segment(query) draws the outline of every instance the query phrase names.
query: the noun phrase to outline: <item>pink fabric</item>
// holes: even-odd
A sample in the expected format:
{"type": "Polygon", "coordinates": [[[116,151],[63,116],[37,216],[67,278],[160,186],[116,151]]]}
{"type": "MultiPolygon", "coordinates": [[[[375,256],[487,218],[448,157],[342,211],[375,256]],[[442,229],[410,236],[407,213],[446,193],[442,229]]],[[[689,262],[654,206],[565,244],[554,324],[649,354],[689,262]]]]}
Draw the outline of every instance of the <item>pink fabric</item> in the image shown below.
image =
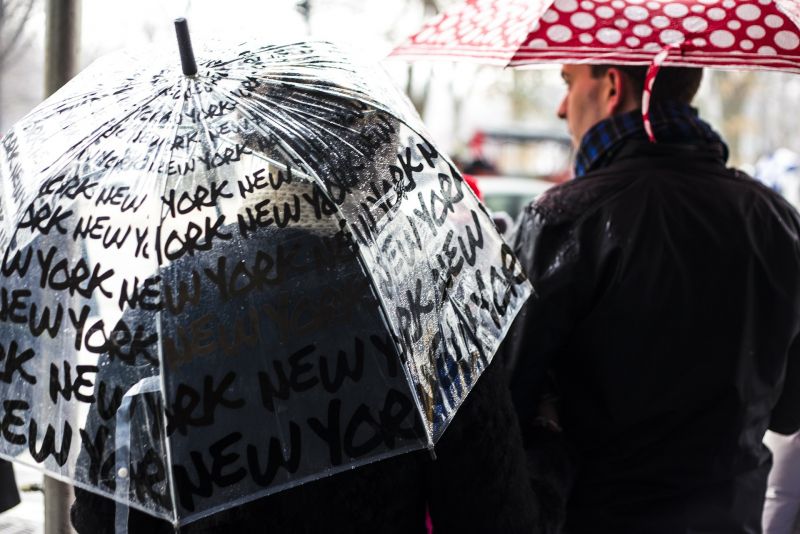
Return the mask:
{"type": "Polygon", "coordinates": [[[465,181],[475,194],[478,199],[481,200],[483,199],[482,194],[479,187],[477,179],[473,176],[469,174],[463,174],[464,181],[465,181]]]}
{"type": "Polygon", "coordinates": [[[650,142],[655,144],[656,140],[650,119],[650,104],[653,88],[657,74],[668,55],[673,50],[682,50],[682,44],[674,44],[668,46],[654,57],[646,74],[642,99],[642,111],[644,127],[650,142]]]}
{"type": "Polygon", "coordinates": [[[671,54],[664,59],[664,65],[704,66],[757,68],[800,72],[800,6],[796,0],[673,0],[669,2],[645,2],[641,0],[469,0],[444,11],[392,52],[392,56],[463,59],[509,66],[519,66],[540,63],[593,63],[650,64],[656,55],[670,45],[680,45],[682,54],[671,54]]]}

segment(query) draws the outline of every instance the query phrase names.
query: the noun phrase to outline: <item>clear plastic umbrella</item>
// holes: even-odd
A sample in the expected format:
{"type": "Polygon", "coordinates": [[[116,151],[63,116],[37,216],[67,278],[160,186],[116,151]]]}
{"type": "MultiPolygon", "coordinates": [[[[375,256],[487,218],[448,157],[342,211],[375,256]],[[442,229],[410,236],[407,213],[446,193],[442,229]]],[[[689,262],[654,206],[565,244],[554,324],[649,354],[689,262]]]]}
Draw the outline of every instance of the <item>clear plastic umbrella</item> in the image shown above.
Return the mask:
{"type": "Polygon", "coordinates": [[[530,290],[515,259],[448,158],[435,148],[408,102],[375,66],[361,64],[326,43],[240,47],[199,54],[198,68],[184,38],[184,73],[167,54],[111,56],[97,62],[14,126],[3,139],[0,154],[0,398],[0,457],[34,464],[51,475],[180,524],[226,507],[368,462],[434,444],[487,364],[530,290]]]}

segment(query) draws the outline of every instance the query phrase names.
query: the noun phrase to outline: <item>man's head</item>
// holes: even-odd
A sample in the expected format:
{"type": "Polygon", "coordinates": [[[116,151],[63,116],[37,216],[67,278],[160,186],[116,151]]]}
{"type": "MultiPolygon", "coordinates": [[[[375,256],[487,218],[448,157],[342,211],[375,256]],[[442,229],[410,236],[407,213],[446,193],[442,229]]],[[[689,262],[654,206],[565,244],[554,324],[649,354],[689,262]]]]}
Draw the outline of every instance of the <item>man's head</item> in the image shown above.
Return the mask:
{"type": "MultiPolygon", "coordinates": [[[[566,120],[575,148],[579,146],[584,135],[592,126],[613,115],[631,111],[640,108],[647,66],[636,66],[568,64],[562,67],[562,76],[567,86],[567,93],[557,111],[559,117],[566,120]]],[[[672,67],[659,69],[651,98],[651,103],[668,100],[673,100],[689,104],[698,90],[702,77],[702,69],[672,67]]]]}

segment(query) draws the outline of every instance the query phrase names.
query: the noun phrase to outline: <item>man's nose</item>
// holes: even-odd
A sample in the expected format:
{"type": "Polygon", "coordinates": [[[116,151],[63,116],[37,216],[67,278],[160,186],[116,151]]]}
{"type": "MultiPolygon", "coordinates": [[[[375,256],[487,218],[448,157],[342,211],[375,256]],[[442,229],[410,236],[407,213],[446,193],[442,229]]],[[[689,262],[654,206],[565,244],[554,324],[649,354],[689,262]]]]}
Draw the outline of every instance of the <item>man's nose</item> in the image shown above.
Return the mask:
{"type": "Polygon", "coordinates": [[[557,110],[557,115],[560,119],[565,120],[567,116],[567,97],[565,96],[562,100],[557,110]]]}

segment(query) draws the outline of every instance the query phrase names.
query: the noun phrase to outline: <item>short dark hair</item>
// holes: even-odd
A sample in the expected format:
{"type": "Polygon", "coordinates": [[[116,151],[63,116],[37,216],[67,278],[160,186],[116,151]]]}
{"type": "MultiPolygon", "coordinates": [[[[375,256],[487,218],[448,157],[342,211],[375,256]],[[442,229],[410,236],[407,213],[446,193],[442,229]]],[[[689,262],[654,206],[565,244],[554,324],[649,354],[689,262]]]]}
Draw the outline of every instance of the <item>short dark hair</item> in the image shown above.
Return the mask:
{"type": "MultiPolygon", "coordinates": [[[[651,102],[662,102],[668,100],[678,101],[686,104],[690,104],[697,92],[702,80],[703,72],[701,68],[678,67],[662,67],[657,74],[651,97],[651,102]]],[[[648,66],[612,65],[591,65],[591,75],[595,78],[602,77],[611,67],[616,68],[626,74],[632,85],[636,95],[641,99],[647,72],[648,66]]]]}

